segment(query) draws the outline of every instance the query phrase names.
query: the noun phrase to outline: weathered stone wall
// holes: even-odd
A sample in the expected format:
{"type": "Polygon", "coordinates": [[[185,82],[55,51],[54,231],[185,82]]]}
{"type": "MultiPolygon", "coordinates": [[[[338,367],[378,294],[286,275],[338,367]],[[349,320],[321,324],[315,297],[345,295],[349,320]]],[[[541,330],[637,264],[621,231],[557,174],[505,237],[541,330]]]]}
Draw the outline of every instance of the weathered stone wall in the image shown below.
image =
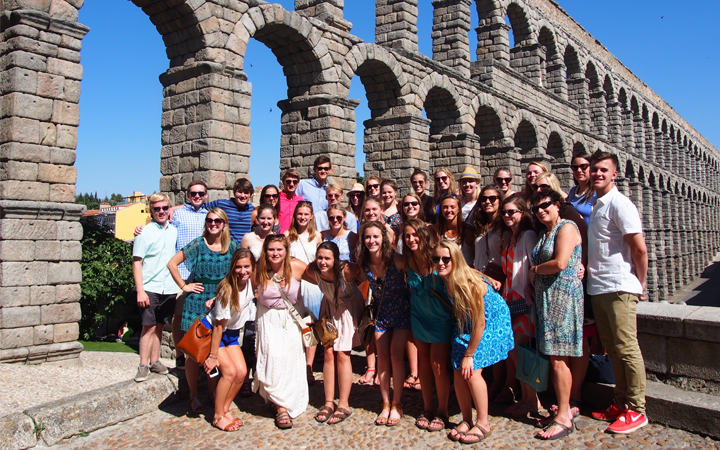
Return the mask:
{"type": "MultiPolygon", "coordinates": [[[[133,0],[148,16],[165,42],[170,69],[159,77],[164,87],[160,188],[179,204],[191,179],[202,178],[211,188],[211,198],[225,198],[235,179],[249,172],[252,82],[242,70],[247,44],[251,37],[267,45],[276,56],[287,78],[287,99],[278,103],[282,110],[281,169],[295,167],[308,176],[316,155],[330,154],[340,180],[348,187],[355,177],[355,127],[364,126],[365,174],[395,179],[406,190],[414,166],[429,171],[444,165],[459,173],[466,164],[475,164],[487,183],[495,167],[508,166],[521,185],[520,172],[529,161],[538,160],[551,166],[567,188],[572,183],[568,160],[573,151],[604,149],[620,155],[618,187],[634,200],[642,214],[650,255],[648,288],[651,300],[664,300],[698,275],[720,246],[718,199],[720,160],[717,150],[560,8],[550,0],[433,0],[432,59],[418,52],[418,0],[377,0],[375,43],[366,43],[349,33],[353,25],[343,17],[344,0],[296,0],[296,12],[255,0],[133,0]],[[365,89],[372,117],[362,125],[356,124],[354,108],[360,103],[348,97],[351,80],[357,74],[365,89]],[[478,48],[470,50],[468,34],[473,26],[478,34],[478,48]],[[480,23],[470,23],[470,11],[476,6],[480,23]],[[513,30],[515,46],[510,49],[508,31],[513,30]]],[[[1,30],[0,202],[0,360],[43,360],[78,350],[53,347],[77,339],[79,256],[77,220],[82,211],[73,206],[81,68],[79,63],[82,38],[88,30],[76,21],[84,0],[2,0],[1,30]]]]}

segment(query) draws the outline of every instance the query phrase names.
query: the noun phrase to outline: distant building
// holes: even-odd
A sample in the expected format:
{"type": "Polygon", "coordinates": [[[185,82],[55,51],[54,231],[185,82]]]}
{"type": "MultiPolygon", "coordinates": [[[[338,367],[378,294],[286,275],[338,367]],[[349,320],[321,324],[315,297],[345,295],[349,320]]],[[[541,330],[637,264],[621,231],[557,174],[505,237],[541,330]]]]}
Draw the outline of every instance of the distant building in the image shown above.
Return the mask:
{"type": "Polygon", "coordinates": [[[130,241],[134,240],[134,229],[139,225],[146,225],[151,219],[147,203],[147,199],[140,191],[134,191],[132,195],[123,198],[123,201],[114,206],[107,203],[101,203],[98,210],[89,210],[83,216],[82,221],[92,221],[97,225],[113,233],[116,238],[126,241],[130,241]]]}

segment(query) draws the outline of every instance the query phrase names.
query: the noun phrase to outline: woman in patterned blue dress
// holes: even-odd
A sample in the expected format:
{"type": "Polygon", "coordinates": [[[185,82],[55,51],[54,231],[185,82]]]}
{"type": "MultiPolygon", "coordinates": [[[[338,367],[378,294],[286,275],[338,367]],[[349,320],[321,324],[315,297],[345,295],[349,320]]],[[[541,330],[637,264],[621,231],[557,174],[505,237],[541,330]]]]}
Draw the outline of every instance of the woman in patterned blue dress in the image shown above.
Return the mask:
{"type": "Polygon", "coordinates": [[[490,425],[488,419],[488,395],[487,386],[482,376],[482,369],[505,359],[514,345],[509,310],[506,303],[482,275],[467,265],[460,249],[456,244],[448,241],[441,241],[434,250],[432,259],[435,269],[444,282],[446,289],[438,293],[452,305],[457,324],[451,344],[451,361],[453,365],[456,395],[464,420],[447,436],[452,440],[468,444],[475,444],[486,438],[490,433],[490,425]],[[472,406],[474,402],[477,413],[477,419],[472,427],[472,406]]]}
{"type": "Polygon", "coordinates": [[[550,357],[553,374],[552,378],[558,402],[558,410],[556,416],[546,428],[535,437],[542,439],[555,439],[569,434],[574,430],[573,417],[570,407],[570,395],[572,383],[572,377],[570,369],[570,358],[580,358],[583,353],[583,288],[578,273],[581,263],[581,247],[582,241],[579,230],[573,221],[562,219],[565,203],[559,193],[551,190],[537,193],[532,198],[533,212],[547,230],[540,238],[533,251],[532,257],[536,304],[537,322],[537,349],[550,357]]]}
{"type": "MultiPolygon", "coordinates": [[[[168,263],[168,267],[174,280],[187,295],[182,312],[181,330],[186,333],[197,317],[207,312],[205,305],[208,300],[214,297],[218,284],[229,271],[232,255],[239,247],[238,243],[231,239],[228,226],[228,219],[226,214],[221,208],[213,208],[206,216],[203,235],[192,241],[175,255],[168,263]],[[192,282],[186,284],[182,279],[177,268],[183,261],[192,275],[192,282]]],[[[195,412],[201,412],[205,410],[198,396],[197,384],[199,369],[198,363],[190,358],[186,358],[186,375],[190,389],[191,409],[195,412]]]]}
{"type": "Polygon", "coordinates": [[[372,291],[373,307],[377,320],[375,336],[378,360],[377,364],[383,405],[383,409],[375,421],[376,425],[396,426],[402,416],[402,381],[405,377],[404,349],[410,333],[410,313],[408,284],[405,279],[405,259],[393,251],[385,224],[377,221],[363,223],[359,231],[360,241],[357,250],[357,263],[364,273],[359,276],[360,281],[368,280],[372,291]],[[392,403],[390,401],[390,377],[395,380],[392,403]]]}

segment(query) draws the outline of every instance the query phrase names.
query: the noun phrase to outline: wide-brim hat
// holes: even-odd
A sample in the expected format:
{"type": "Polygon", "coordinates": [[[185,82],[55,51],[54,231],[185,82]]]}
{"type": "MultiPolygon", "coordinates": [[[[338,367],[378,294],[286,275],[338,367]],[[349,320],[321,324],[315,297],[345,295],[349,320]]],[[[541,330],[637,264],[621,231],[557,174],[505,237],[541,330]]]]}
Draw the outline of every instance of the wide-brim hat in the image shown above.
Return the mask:
{"type": "Polygon", "coordinates": [[[365,191],[364,187],[362,184],[358,183],[354,183],[354,184],[350,190],[348,191],[346,195],[348,196],[353,192],[360,192],[364,193],[365,191]]]}
{"type": "Polygon", "coordinates": [[[477,173],[476,170],[469,166],[467,166],[462,173],[459,179],[461,180],[464,179],[472,179],[479,180],[480,178],[477,173]]]}

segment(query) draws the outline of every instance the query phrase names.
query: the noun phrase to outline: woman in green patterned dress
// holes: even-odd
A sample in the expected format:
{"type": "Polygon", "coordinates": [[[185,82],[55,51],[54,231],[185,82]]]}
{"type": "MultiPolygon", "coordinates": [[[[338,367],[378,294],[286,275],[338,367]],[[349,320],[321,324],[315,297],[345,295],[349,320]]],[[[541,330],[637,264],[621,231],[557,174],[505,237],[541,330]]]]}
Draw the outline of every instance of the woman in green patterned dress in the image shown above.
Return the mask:
{"type": "Polygon", "coordinates": [[[537,320],[536,327],[537,347],[540,352],[550,357],[553,374],[553,382],[558,402],[558,410],[556,415],[550,422],[536,437],[540,439],[555,439],[569,435],[574,429],[573,416],[570,409],[570,395],[572,383],[572,376],[570,370],[570,358],[582,357],[583,350],[583,288],[578,272],[581,266],[582,242],[579,230],[573,221],[562,219],[565,207],[564,199],[557,192],[550,190],[536,193],[531,199],[533,212],[546,229],[545,233],[541,234],[532,254],[531,281],[534,275],[537,320]]]}
{"type": "MultiPolygon", "coordinates": [[[[168,263],[168,267],[173,278],[183,292],[188,293],[184,304],[181,323],[181,329],[183,333],[187,332],[197,317],[207,312],[206,301],[214,297],[219,283],[229,271],[232,255],[239,247],[238,243],[231,239],[228,226],[228,219],[226,214],[221,208],[213,208],[206,216],[203,235],[192,241],[175,255],[168,263]],[[181,277],[177,268],[183,261],[191,274],[192,281],[186,284],[181,277]]],[[[197,386],[199,363],[189,358],[186,361],[186,375],[190,390],[192,412],[204,412],[205,408],[199,398],[197,386]]]]}

